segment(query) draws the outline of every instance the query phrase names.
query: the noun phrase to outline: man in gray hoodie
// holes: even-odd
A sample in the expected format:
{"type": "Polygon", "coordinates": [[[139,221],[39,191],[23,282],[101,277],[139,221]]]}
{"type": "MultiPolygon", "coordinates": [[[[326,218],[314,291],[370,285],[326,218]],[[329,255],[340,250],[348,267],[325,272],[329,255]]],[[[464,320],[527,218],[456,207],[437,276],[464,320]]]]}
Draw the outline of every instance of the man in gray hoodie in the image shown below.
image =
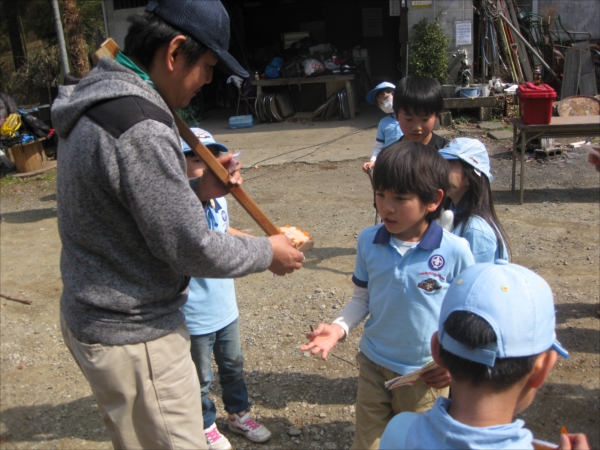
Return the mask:
{"type": "MultiPolygon", "coordinates": [[[[61,325],[66,343],[89,382],[115,448],[206,448],[202,419],[199,383],[189,350],[190,341],[180,308],[186,302],[189,277],[224,278],[239,277],[268,269],[281,276],[300,268],[303,257],[286,237],[252,238],[223,234],[208,229],[200,202],[226,193],[212,175],[188,181],[178,133],[170,109],[185,107],[203,86],[211,81],[214,66],[221,65],[240,76],[248,75],[228,52],[229,17],[219,0],[162,0],[160,4],[150,1],[144,14],[129,19],[132,23],[125,41],[125,51],[114,60],[105,57],[77,86],[63,87],[52,109],[52,119],[59,136],[57,189],[59,233],[62,241],[61,268],[64,288],[61,300],[61,325]]],[[[232,177],[232,183],[242,183],[238,170],[232,177]]],[[[231,157],[220,160],[227,165],[231,157]]]]}

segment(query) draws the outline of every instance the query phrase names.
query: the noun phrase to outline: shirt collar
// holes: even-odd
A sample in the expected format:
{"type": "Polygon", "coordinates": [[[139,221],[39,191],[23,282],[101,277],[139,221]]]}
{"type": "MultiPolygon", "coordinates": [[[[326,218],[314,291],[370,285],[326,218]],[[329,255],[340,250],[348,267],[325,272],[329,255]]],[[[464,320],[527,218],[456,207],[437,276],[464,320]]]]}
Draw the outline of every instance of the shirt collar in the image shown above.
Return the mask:
{"type": "MultiPolygon", "coordinates": [[[[443,237],[443,229],[439,226],[435,220],[432,220],[417,246],[418,247],[425,250],[433,250],[439,248],[443,237]]],[[[388,232],[384,225],[381,225],[379,230],[376,233],[373,244],[389,244],[391,237],[391,233],[388,232]]]]}
{"type": "Polygon", "coordinates": [[[129,58],[123,52],[119,51],[115,59],[119,63],[123,66],[133,71],[137,75],[145,81],[152,87],[155,89],[157,89],[147,73],[145,72],[138,66],[129,58]]]}

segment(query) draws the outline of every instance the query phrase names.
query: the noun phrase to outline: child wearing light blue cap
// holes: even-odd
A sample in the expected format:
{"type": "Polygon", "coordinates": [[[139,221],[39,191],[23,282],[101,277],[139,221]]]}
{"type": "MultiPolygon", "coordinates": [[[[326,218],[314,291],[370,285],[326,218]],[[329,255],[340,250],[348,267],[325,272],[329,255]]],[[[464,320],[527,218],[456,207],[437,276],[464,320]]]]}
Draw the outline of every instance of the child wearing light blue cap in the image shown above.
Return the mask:
{"type": "Polygon", "coordinates": [[[438,152],[448,161],[450,168],[450,187],[447,194],[445,209],[453,212],[454,216],[451,231],[455,234],[465,238],[469,243],[476,262],[491,262],[497,259],[509,260],[509,248],[506,236],[495,212],[490,184],[493,180],[488,153],[484,145],[478,139],[462,138],[456,138],[438,152]]]}
{"type": "Polygon", "coordinates": [[[387,115],[379,121],[375,145],[369,162],[364,163],[362,171],[367,172],[372,169],[379,153],[384,148],[397,141],[403,135],[393,109],[393,93],[396,86],[389,82],[382,82],[369,92],[366,99],[371,104],[376,105],[387,115]]]}
{"type": "MultiPolygon", "coordinates": [[[[568,354],[556,339],[554,302],[552,292],[546,281],[529,269],[509,263],[504,259],[491,263],[476,264],[463,271],[451,284],[442,303],[438,329],[431,341],[432,355],[437,364],[451,372],[452,399],[438,398],[433,408],[423,414],[401,413],[390,421],[381,440],[380,449],[463,449],[468,448],[533,449],[533,437],[522,420],[514,420],[514,416],[529,406],[557,360],[557,353],[568,358],[568,354]]],[[[588,443],[582,434],[561,437],[561,448],[571,448],[570,443],[588,443]]]]}
{"type": "MultiPolygon", "coordinates": [[[[224,406],[229,415],[228,426],[230,431],[241,434],[253,442],[264,442],[271,438],[271,431],[254,421],[249,414],[250,405],[247,387],[244,377],[243,366],[244,359],[242,353],[238,320],[239,316],[233,279],[190,278],[188,302],[180,308],[190,333],[192,359],[195,364],[200,382],[203,427],[209,450],[224,450],[232,448],[228,439],[220,433],[216,425],[216,406],[209,397],[209,393],[213,378],[211,364],[213,355],[218,368],[224,406]]],[[[219,197],[204,203],[204,210],[209,228],[223,233],[250,236],[229,226],[228,208],[225,198],[219,197]]],[[[206,168],[203,162],[182,139],[182,145],[186,161],[188,179],[201,176],[206,168]]],[[[220,152],[228,152],[227,147],[215,141],[209,132],[200,128],[190,128],[194,133],[213,154],[218,157],[220,152]]]]}

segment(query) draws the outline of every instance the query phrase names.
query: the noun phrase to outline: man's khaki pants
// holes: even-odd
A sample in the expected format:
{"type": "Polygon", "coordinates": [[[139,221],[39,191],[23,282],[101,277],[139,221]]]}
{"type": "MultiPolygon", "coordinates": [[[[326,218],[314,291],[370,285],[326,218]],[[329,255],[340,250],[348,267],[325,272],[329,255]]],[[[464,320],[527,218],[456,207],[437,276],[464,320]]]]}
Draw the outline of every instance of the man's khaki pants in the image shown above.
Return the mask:
{"type": "Polygon", "coordinates": [[[190,338],[185,323],[166,336],[152,341],[131,345],[111,346],[100,344],[84,344],[73,336],[61,314],[61,326],[65,342],[88,381],[102,415],[107,431],[115,449],[207,449],[207,442],[204,434],[199,381],[190,353],[190,338]]]}
{"type": "Polygon", "coordinates": [[[427,387],[420,379],[411,386],[404,386],[390,390],[384,387],[385,382],[400,375],[376,364],[370,360],[360,351],[355,358],[360,366],[356,404],[356,427],[355,438],[351,448],[353,450],[379,449],[380,440],[387,424],[398,413],[407,411],[412,412],[424,412],[432,407],[437,397],[442,396],[448,397],[449,389],[434,389],[427,387]]]}

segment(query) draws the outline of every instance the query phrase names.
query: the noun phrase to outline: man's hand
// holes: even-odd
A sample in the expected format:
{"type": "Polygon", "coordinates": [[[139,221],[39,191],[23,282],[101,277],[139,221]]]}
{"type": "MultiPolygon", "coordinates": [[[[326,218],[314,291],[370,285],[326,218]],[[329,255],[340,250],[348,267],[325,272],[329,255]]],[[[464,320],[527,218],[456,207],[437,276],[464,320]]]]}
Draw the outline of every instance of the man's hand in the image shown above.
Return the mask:
{"type": "Polygon", "coordinates": [[[273,273],[281,276],[299,269],[302,267],[302,262],[305,258],[303,253],[298,251],[294,246],[291,240],[286,236],[282,234],[269,237],[273,250],[273,259],[269,269],[273,273]]]}
{"type": "MultiPolygon", "coordinates": [[[[213,175],[209,170],[205,170],[203,174],[199,179],[198,196],[200,200],[205,201],[227,195],[229,192],[222,182],[213,175]]],[[[240,171],[242,164],[237,160],[233,163],[238,165],[234,169],[229,180],[229,185],[235,185],[240,186],[243,181],[240,171]]],[[[229,172],[234,168],[230,167],[232,158],[233,158],[232,154],[230,154],[217,158],[217,159],[229,172]]]]}
{"type": "Polygon", "coordinates": [[[310,342],[300,347],[301,352],[311,349],[311,354],[316,355],[321,351],[321,359],[326,360],[329,352],[337,343],[340,340],[344,338],[345,332],[342,327],[336,324],[328,324],[320,323],[317,328],[306,335],[306,337],[310,342]]]}
{"type": "Polygon", "coordinates": [[[420,377],[427,386],[431,388],[437,389],[441,389],[446,387],[450,385],[451,379],[450,373],[446,369],[439,367],[426,372],[420,375],[420,377]]]}

